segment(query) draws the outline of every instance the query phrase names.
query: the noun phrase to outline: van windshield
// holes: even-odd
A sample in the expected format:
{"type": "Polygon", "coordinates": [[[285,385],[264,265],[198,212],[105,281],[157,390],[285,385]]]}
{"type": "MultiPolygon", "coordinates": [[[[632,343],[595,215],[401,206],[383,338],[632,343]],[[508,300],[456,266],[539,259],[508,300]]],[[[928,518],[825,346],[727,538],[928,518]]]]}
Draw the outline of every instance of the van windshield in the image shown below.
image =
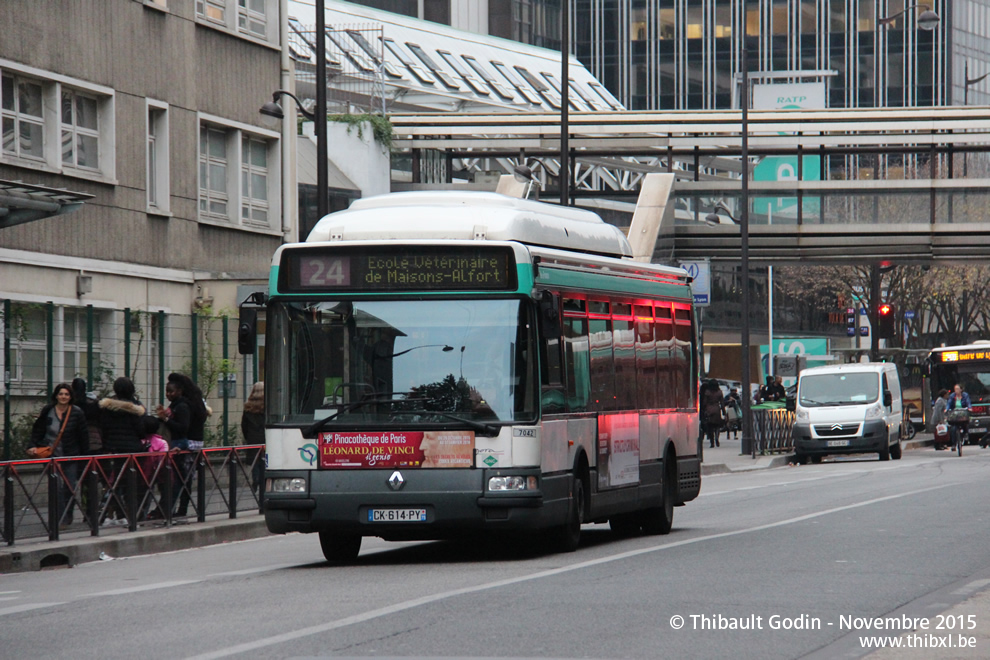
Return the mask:
{"type": "Polygon", "coordinates": [[[801,406],[809,407],[849,405],[863,404],[877,401],[879,397],[879,377],[877,373],[839,373],[815,375],[802,375],[799,382],[798,402],[801,406]]]}

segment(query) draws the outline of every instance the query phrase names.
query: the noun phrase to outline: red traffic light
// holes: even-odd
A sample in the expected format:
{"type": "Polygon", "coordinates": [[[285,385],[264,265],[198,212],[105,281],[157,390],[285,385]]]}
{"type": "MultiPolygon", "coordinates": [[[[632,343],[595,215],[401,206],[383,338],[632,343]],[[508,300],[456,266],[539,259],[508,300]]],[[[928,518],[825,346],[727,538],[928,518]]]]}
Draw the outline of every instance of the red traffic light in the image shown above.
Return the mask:
{"type": "Polygon", "coordinates": [[[891,314],[893,310],[892,306],[888,304],[881,304],[879,307],[879,314],[882,316],[887,316],[891,314]]]}

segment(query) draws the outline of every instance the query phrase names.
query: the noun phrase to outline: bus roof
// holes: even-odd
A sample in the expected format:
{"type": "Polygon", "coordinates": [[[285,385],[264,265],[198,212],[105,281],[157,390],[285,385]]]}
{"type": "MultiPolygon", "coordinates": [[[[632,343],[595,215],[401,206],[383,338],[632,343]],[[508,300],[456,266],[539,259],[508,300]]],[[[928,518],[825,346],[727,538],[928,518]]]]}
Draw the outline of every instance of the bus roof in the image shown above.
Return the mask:
{"type": "Polygon", "coordinates": [[[483,240],[514,241],[528,245],[548,247],[616,257],[632,257],[632,250],[624,233],[591,211],[517,198],[489,192],[423,191],[394,193],[357,200],[346,210],[328,215],[320,220],[307,238],[307,242],[366,240],[483,240]]]}
{"type": "Polygon", "coordinates": [[[986,340],[978,340],[973,343],[964,345],[944,346],[932,348],[931,353],[950,351],[955,351],[978,350],[990,352],[990,341],[986,340]]]}

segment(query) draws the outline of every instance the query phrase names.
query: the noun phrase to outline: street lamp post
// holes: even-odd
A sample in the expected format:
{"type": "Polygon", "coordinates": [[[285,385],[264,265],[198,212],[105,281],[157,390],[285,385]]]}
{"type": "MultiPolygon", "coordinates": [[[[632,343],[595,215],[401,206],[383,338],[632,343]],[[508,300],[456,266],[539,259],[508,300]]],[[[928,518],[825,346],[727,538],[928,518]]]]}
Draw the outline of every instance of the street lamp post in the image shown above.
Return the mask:
{"type": "Polygon", "coordinates": [[[742,39],[741,68],[742,72],[741,107],[741,206],[739,222],[740,230],[740,262],[742,294],[741,357],[742,384],[744,389],[742,400],[742,427],[741,454],[751,453],[755,459],[756,449],[753,437],[750,350],[750,284],[749,261],[749,169],[748,136],[749,81],[747,36],[744,29],[742,39]]]}
{"type": "Polygon", "coordinates": [[[263,115],[280,119],[284,116],[282,109],[278,104],[278,98],[283,95],[288,96],[295,101],[301,113],[314,123],[317,146],[317,221],[329,213],[328,180],[328,159],[329,155],[327,131],[327,99],[325,7],[325,0],[315,0],[316,26],[315,52],[316,62],[315,84],[316,88],[316,104],[313,112],[307,111],[297,97],[285,90],[276,90],[273,94],[273,100],[263,105],[259,112],[263,115]],[[322,118],[316,122],[316,117],[322,118]]]}

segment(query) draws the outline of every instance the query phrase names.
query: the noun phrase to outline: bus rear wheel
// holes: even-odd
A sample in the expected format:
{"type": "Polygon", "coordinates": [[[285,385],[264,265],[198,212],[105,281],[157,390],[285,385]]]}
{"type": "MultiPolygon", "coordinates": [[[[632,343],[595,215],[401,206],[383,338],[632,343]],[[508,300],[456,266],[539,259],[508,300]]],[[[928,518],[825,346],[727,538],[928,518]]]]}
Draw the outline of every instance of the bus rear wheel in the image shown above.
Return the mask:
{"type": "Polygon", "coordinates": [[[661,488],[662,497],[661,506],[644,510],[641,515],[641,522],[644,535],[665,535],[671,532],[674,513],[674,482],[676,473],[672,459],[668,456],[665,460],[661,488]]]}
{"type": "Polygon", "coordinates": [[[322,551],[326,560],[332,563],[351,563],[357,558],[361,547],[362,537],[358,535],[341,534],[328,531],[319,531],[319,537],[322,551]]]}

